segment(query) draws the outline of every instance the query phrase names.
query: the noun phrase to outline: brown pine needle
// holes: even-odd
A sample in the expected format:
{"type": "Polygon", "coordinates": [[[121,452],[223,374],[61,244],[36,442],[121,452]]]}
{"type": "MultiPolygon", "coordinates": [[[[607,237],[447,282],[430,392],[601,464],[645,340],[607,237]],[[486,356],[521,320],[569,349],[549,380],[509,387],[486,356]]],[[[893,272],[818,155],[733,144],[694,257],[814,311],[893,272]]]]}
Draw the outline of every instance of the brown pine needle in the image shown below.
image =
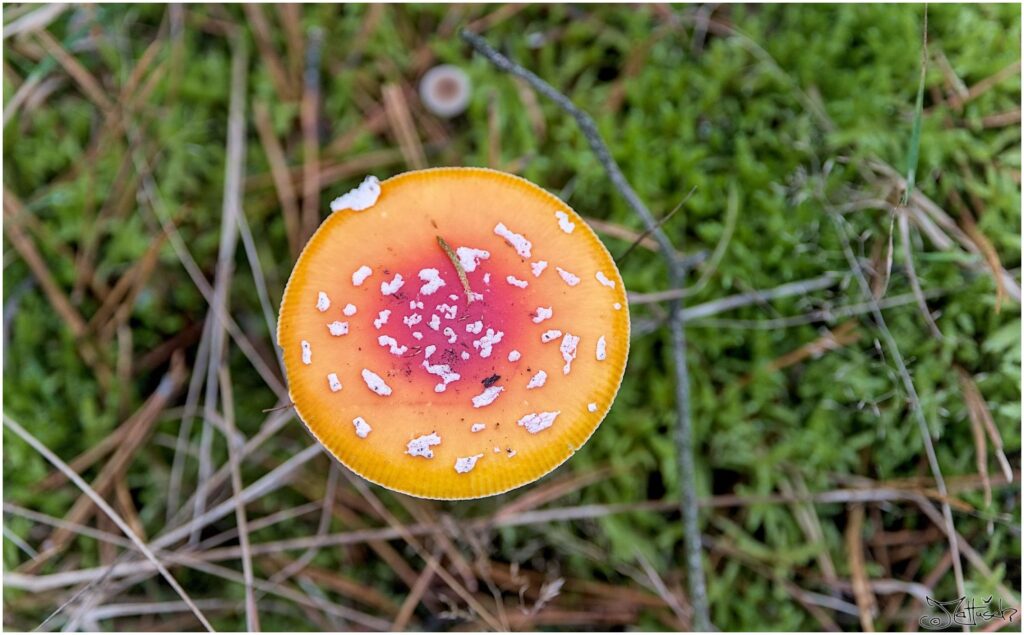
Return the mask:
{"type": "Polygon", "coordinates": [[[437,240],[439,245],[449,258],[455,268],[466,295],[468,304],[474,302],[474,295],[471,289],[464,269],[453,251],[444,238],[438,235],[437,240]]]}

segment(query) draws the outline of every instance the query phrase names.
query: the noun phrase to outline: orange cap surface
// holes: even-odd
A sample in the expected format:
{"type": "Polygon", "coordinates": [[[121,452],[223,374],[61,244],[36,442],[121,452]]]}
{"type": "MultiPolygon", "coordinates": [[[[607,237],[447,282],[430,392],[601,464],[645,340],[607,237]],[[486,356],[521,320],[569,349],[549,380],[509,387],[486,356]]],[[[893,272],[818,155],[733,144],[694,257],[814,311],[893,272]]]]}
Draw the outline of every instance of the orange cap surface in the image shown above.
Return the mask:
{"type": "Polygon", "coordinates": [[[351,470],[384,487],[423,498],[464,499],[498,494],[533,481],[556,468],[584,444],[608,412],[623,376],[629,347],[629,316],[624,286],[614,262],[596,235],[574,211],[549,193],[519,177],[479,168],[441,168],[405,173],[380,183],[371,196],[329,216],[306,245],[288,281],[279,316],[278,340],[283,352],[291,398],[300,417],[315,437],[351,470]]]}

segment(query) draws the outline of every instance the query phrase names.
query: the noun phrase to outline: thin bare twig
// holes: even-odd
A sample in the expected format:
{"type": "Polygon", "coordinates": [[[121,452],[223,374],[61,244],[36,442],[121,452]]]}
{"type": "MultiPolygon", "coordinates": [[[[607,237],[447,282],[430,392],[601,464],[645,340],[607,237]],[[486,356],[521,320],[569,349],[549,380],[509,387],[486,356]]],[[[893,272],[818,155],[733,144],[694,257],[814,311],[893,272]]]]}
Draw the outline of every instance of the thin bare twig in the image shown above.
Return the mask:
{"type": "Polygon", "coordinates": [[[845,539],[848,559],[853,580],[852,589],[857,604],[861,627],[866,632],[875,632],[873,617],[876,611],[876,603],[865,567],[862,536],[864,516],[864,506],[860,502],[849,507],[848,521],[845,539]]]}
{"type": "MultiPolygon", "coordinates": [[[[689,589],[694,611],[693,627],[697,630],[707,631],[711,629],[703,567],[699,517],[695,485],[696,479],[690,411],[689,377],[686,362],[686,340],[680,300],[672,300],[669,307],[669,320],[675,376],[677,420],[676,436],[681,494],[680,506],[683,523],[689,589]]],[[[670,286],[682,289],[686,272],[681,262],[674,257],[675,249],[653,215],[628,182],[602,138],[593,119],[565,96],[535,74],[514,62],[494,49],[482,37],[463,29],[460,36],[498,69],[523,79],[536,91],[554,102],[575,120],[591,149],[606,172],[612,184],[658,242],[662,256],[667,267],[670,286]]]]}

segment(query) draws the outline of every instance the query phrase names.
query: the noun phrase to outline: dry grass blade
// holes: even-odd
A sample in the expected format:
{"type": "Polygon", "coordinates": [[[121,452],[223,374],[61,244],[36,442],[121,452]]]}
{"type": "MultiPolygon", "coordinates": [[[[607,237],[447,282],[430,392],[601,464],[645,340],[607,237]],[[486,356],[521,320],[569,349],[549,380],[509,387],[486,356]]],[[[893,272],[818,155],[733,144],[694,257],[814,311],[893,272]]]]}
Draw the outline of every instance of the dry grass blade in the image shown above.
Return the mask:
{"type": "Polygon", "coordinates": [[[539,507],[608,477],[612,470],[608,467],[579,474],[569,474],[564,477],[554,479],[538,487],[534,488],[498,509],[492,516],[497,521],[539,507]]]}
{"type": "MultiPolygon", "coordinates": [[[[1002,439],[992,417],[991,412],[972,377],[962,367],[957,366],[960,382],[967,408],[968,414],[973,426],[986,431],[995,449],[996,456],[1007,482],[1013,482],[1014,474],[1004,451],[1002,439]]],[[[979,473],[982,477],[987,491],[990,487],[987,469],[981,470],[984,452],[984,438],[979,442],[976,437],[976,444],[979,450],[979,473]]],[[[987,465],[987,458],[983,461],[987,465]]]]}
{"type": "Polygon", "coordinates": [[[423,570],[417,579],[392,622],[390,630],[394,632],[405,631],[415,609],[422,599],[426,591],[436,574],[439,567],[438,560],[438,552],[434,551],[427,559],[423,570]]]}
{"type": "Polygon", "coordinates": [[[657,242],[648,236],[641,236],[641,233],[618,224],[608,221],[584,215],[584,219],[596,232],[619,239],[637,243],[641,247],[653,252],[658,252],[660,248],[657,242]]]}
{"type": "Polygon", "coordinates": [[[276,6],[285,33],[286,49],[289,72],[292,77],[298,79],[302,71],[304,44],[303,46],[301,19],[302,5],[293,3],[283,3],[276,6]]]}
{"type": "Polygon", "coordinates": [[[978,82],[969,88],[966,95],[962,97],[956,96],[949,100],[949,105],[955,109],[960,110],[968,103],[976,99],[1007,79],[1019,75],[1021,71],[1021,60],[1017,60],[990,76],[978,82]]]}
{"type": "Polygon", "coordinates": [[[950,190],[949,196],[951,201],[958,210],[960,216],[960,220],[966,234],[982,255],[986,263],[993,273],[993,278],[996,285],[996,298],[995,309],[998,314],[1007,295],[1007,286],[1004,278],[1001,274],[1003,268],[995,248],[986,236],[980,230],[970,209],[964,202],[956,188],[950,190]]]}
{"type": "MultiPolygon", "coordinates": [[[[834,583],[838,576],[829,550],[817,511],[809,503],[794,503],[791,507],[799,525],[807,538],[809,545],[819,545],[820,549],[816,557],[826,583],[830,585],[834,583]]],[[[779,487],[783,494],[791,496],[795,494],[806,496],[810,493],[799,471],[794,470],[789,478],[784,477],[779,480],[779,487]]]]}
{"type": "Polygon", "coordinates": [[[983,117],[981,121],[981,127],[985,129],[1000,128],[1010,126],[1015,126],[1021,123],[1021,110],[1019,106],[1017,108],[983,117]]]}
{"type": "Polygon", "coordinates": [[[682,624],[689,624],[692,616],[683,606],[679,600],[668,588],[657,571],[643,554],[640,550],[635,550],[635,554],[651,584],[658,594],[669,607],[682,624]]]}
{"type": "Polygon", "coordinates": [[[16,196],[5,187],[3,191],[4,219],[4,229],[12,245],[32,271],[55,310],[59,314],[75,337],[81,337],[86,331],[87,325],[55,280],[45,262],[32,241],[23,231],[19,221],[27,213],[16,196]]]}
{"type": "Polygon", "coordinates": [[[234,400],[229,371],[226,365],[222,365],[219,373],[221,385],[222,399],[224,406],[225,439],[228,450],[228,460],[230,468],[232,488],[235,501],[235,514],[238,530],[240,547],[243,555],[242,562],[245,591],[246,627],[248,632],[256,632],[260,630],[259,616],[253,591],[253,582],[254,578],[248,525],[246,511],[240,495],[243,489],[234,414],[234,400]]]}
{"type": "Polygon", "coordinates": [[[424,169],[427,165],[424,150],[411,116],[409,105],[401,86],[396,84],[387,84],[382,89],[384,105],[392,134],[399,145],[407,166],[412,169],[424,169]]]}
{"type": "Polygon", "coordinates": [[[19,17],[3,27],[3,40],[11,37],[30,33],[44,29],[55,20],[69,7],[68,3],[55,3],[41,6],[40,8],[19,17]]]}
{"type": "Polygon", "coordinates": [[[188,606],[207,631],[213,632],[213,628],[200,610],[148,546],[135,534],[124,520],[75,472],[19,424],[5,414],[3,416],[4,425],[39,453],[50,463],[60,470],[108,516],[154,566],[168,583],[188,606]]]}
{"type": "Polygon", "coordinates": [[[3,525],[2,530],[3,536],[7,539],[30,558],[35,558],[38,556],[38,552],[17,535],[10,530],[7,525],[3,525]]]}
{"type": "Polygon", "coordinates": [[[285,227],[292,256],[297,257],[302,248],[300,211],[297,201],[297,195],[290,176],[284,152],[274,131],[266,105],[260,101],[253,106],[254,121],[269,164],[285,223],[285,227]]]}
{"type": "Polygon", "coordinates": [[[911,287],[920,312],[933,336],[940,340],[944,339],[930,312],[915,269],[910,234],[908,215],[901,209],[899,215],[899,229],[904,257],[904,262],[911,287]]]}
{"type": "MultiPolygon", "coordinates": [[[[848,321],[831,330],[827,330],[821,337],[775,359],[768,364],[766,369],[773,372],[784,369],[802,362],[809,358],[817,358],[826,352],[847,346],[859,340],[860,334],[856,329],[857,323],[853,321],[848,321]]],[[[748,385],[754,376],[748,375],[741,380],[740,385],[748,385]]]]}
{"type": "Polygon", "coordinates": [[[322,33],[318,27],[309,32],[303,80],[303,89],[300,110],[303,146],[303,190],[301,243],[304,244],[313,235],[319,222],[321,179],[318,130],[320,103],[320,60],[322,44],[322,33]]]}
{"type": "Polygon", "coordinates": [[[864,515],[864,508],[862,504],[855,504],[849,507],[846,532],[846,545],[847,555],[853,581],[853,593],[856,600],[862,629],[867,632],[875,632],[873,617],[877,609],[876,603],[865,567],[862,538],[864,515]]]}
{"type": "Polygon", "coordinates": [[[246,3],[243,7],[263,62],[263,66],[268,72],[278,94],[284,99],[290,99],[293,94],[292,85],[288,80],[289,74],[286,70],[283,62],[272,44],[271,28],[263,12],[263,8],[260,4],[246,3]]]}
{"type": "Polygon", "coordinates": [[[122,275],[106,297],[98,310],[93,314],[87,326],[87,333],[97,333],[103,330],[109,319],[116,314],[123,312],[122,306],[131,307],[135,297],[157,264],[159,253],[166,237],[161,233],[152,239],[149,247],[142,257],[126,272],[122,275]],[[135,293],[129,293],[134,287],[135,293]]]}
{"type": "Polygon", "coordinates": [[[98,81],[76,58],[69,54],[57,40],[46,30],[40,30],[35,33],[35,37],[49,54],[55,58],[58,62],[80,87],[85,95],[105,113],[113,112],[114,106],[107,95],[107,91],[98,81]]]}
{"type": "Polygon", "coordinates": [[[388,596],[362,581],[353,579],[333,570],[317,567],[307,563],[303,564],[300,559],[290,560],[285,557],[274,555],[267,555],[266,561],[283,567],[267,582],[271,584],[281,584],[274,578],[286,579],[291,576],[280,575],[295,569],[296,562],[302,564],[301,570],[301,577],[328,590],[389,614],[393,614],[398,611],[398,606],[388,596]]]}

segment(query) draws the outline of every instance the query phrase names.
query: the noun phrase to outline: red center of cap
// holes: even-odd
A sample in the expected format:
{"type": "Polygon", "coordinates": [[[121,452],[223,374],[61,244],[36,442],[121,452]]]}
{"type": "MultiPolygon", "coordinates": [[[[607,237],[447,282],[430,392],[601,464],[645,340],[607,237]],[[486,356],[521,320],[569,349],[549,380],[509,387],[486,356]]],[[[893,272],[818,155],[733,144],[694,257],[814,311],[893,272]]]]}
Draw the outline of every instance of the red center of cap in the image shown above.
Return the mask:
{"type": "Polygon", "coordinates": [[[461,394],[468,391],[478,394],[482,388],[499,383],[511,351],[516,349],[536,308],[526,306],[520,289],[509,282],[501,265],[489,258],[478,261],[473,271],[466,271],[465,275],[474,299],[470,302],[455,266],[438,245],[435,254],[410,254],[397,265],[381,271],[371,297],[383,286],[376,301],[367,306],[373,319],[379,351],[373,358],[376,366],[393,368],[400,375],[417,382],[429,382],[434,393],[461,394]]]}

